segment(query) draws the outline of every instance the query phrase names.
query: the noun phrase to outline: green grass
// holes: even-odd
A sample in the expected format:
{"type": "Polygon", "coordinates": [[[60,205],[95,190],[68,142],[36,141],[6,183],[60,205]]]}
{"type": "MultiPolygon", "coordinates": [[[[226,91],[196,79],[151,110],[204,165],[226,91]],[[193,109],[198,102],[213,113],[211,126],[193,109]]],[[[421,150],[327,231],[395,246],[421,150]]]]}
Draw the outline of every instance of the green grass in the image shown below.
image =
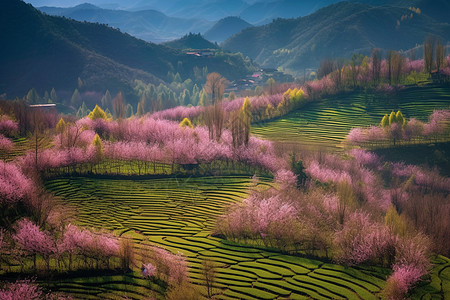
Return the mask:
{"type": "Polygon", "coordinates": [[[280,118],[267,122],[252,124],[252,133],[259,137],[275,141],[301,144],[305,146],[322,147],[336,151],[343,147],[342,143],[352,127],[361,127],[379,124],[384,114],[389,113],[393,110],[401,110],[406,118],[415,117],[425,122],[434,109],[450,108],[450,87],[444,87],[426,86],[424,87],[409,87],[395,95],[385,96],[355,92],[327,98],[309,104],[280,118]]]}
{"type": "MultiPolygon", "coordinates": [[[[124,232],[135,239],[136,248],[140,248],[140,243],[153,243],[174,252],[179,251],[185,254],[189,265],[191,280],[194,284],[204,285],[201,268],[202,259],[217,261],[217,279],[215,285],[217,299],[327,299],[334,298],[375,299],[384,285],[388,271],[380,268],[346,268],[342,266],[325,263],[317,260],[291,256],[261,248],[224,241],[209,235],[214,226],[214,219],[224,212],[228,203],[240,201],[246,194],[252,180],[248,177],[216,177],[138,180],[118,180],[77,177],[53,179],[45,183],[48,190],[59,196],[60,201],[70,205],[78,210],[77,223],[82,226],[107,228],[118,233],[124,232]],[[196,190],[194,199],[189,198],[192,193],[192,189],[196,190]]],[[[79,277],[53,281],[49,284],[53,291],[65,291],[80,299],[120,298],[125,295],[132,299],[143,299],[145,295],[162,299],[161,288],[147,280],[143,280],[137,272],[118,276],[79,277]],[[156,294],[150,291],[156,289],[156,294]]],[[[436,281],[448,275],[448,261],[444,258],[436,260],[440,269],[436,269],[436,281]]],[[[433,284],[419,288],[420,295],[444,295],[441,291],[432,290],[433,284]]],[[[270,184],[268,180],[261,183],[266,186],[270,184]]],[[[136,259],[140,260],[140,254],[138,249],[136,259]]]]}

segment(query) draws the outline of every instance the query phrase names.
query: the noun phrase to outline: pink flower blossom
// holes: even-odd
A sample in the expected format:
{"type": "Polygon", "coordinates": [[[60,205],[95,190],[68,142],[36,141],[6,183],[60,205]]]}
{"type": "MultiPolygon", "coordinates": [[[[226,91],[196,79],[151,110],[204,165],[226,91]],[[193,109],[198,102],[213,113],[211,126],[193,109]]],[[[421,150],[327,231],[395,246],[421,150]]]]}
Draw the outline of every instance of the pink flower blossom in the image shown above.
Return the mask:
{"type": "Polygon", "coordinates": [[[8,151],[13,149],[14,145],[12,141],[6,137],[4,135],[0,134],[0,151],[8,151]]]}
{"type": "Polygon", "coordinates": [[[289,170],[281,169],[282,170],[278,170],[275,176],[275,182],[279,184],[280,184],[281,189],[285,189],[291,187],[295,187],[297,183],[297,177],[293,172],[289,170]]]}
{"type": "Polygon", "coordinates": [[[33,282],[29,280],[23,280],[21,281],[17,281],[14,283],[9,284],[7,288],[3,290],[0,290],[0,299],[5,300],[37,300],[42,299],[43,293],[41,289],[36,285],[32,284],[33,282]]]}
{"type": "Polygon", "coordinates": [[[366,165],[375,168],[379,167],[381,163],[381,159],[375,153],[371,152],[361,149],[353,149],[350,151],[350,155],[352,155],[359,164],[366,165]]]}
{"type": "Polygon", "coordinates": [[[17,224],[16,232],[13,236],[13,239],[20,249],[30,254],[41,254],[45,256],[48,256],[52,254],[56,251],[55,242],[51,235],[46,231],[41,231],[37,225],[33,224],[30,220],[26,219],[21,219],[17,224]]]}
{"type": "MultiPolygon", "coordinates": [[[[180,284],[184,281],[188,280],[188,275],[187,264],[185,259],[179,251],[176,255],[168,251],[158,247],[152,247],[153,253],[153,263],[151,268],[147,270],[155,272],[153,274],[163,279],[163,280],[167,280],[170,285],[176,285],[180,284]]],[[[146,265],[149,266],[149,264],[146,265]]]]}
{"type": "Polygon", "coordinates": [[[4,115],[0,115],[0,134],[4,134],[8,136],[14,135],[18,130],[18,123],[11,120],[8,116],[4,115]]]}
{"type": "Polygon", "coordinates": [[[22,200],[25,200],[31,197],[33,192],[34,188],[33,182],[23,174],[21,170],[13,163],[8,163],[0,160],[0,204],[11,203],[9,204],[15,203],[22,200]]]}
{"type": "Polygon", "coordinates": [[[157,271],[155,266],[153,264],[149,263],[145,264],[142,269],[142,274],[144,278],[149,278],[153,276],[155,276],[157,271]]]}

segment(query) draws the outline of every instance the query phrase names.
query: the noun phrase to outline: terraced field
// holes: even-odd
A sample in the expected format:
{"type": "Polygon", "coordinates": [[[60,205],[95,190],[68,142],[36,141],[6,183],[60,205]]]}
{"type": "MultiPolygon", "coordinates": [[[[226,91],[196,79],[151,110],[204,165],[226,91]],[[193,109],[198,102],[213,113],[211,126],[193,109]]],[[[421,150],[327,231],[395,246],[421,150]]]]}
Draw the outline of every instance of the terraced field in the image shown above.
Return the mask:
{"type": "MultiPolygon", "coordinates": [[[[354,268],[347,268],[314,260],[286,255],[272,250],[235,244],[210,236],[217,216],[222,213],[227,205],[240,200],[247,195],[248,189],[253,187],[249,177],[228,177],[177,178],[167,179],[139,180],[115,180],[93,179],[80,177],[55,179],[46,182],[46,187],[67,204],[78,210],[77,222],[83,226],[102,227],[133,238],[137,248],[146,243],[156,244],[174,252],[180,251],[187,257],[191,279],[206,295],[200,262],[205,259],[214,261],[218,265],[215,292],[217,299],[377,299],[385,283],[384,279],[388,270],[368,267],[354,268]]],[[[145,280],[136,271],[130,274],[98,277],[84,277],[56,280],[48,285],[53,289],[68,292],[81,299],[117,299],[124,296],[134,299],[143,299],[150,296],[158,298],[162,297],[159,288],[145,280]]],[[[439,260],[431,283],[423,286],[417,299],[432,295],[441,297],[443,285],[449,285],[450,261],[443,258],[439,260]]],[[[269,181],[261,180],[260,187],[266,187],[270,185],[269,181]]]]}
{"type": "Polygon", "coordinates": [[[360,92],[348,94],[344,96],[337,96],[311,103],[301,109],[292,112],[280,118],[266,122],[252,125],[252,133],[262,138],[283,142],[297,143],[309,146],[325,147],[331,150],[338,150],[343,147],[342,143],[351,128],[360,127],[379,124],[384,114],[400,109],[406,118],[415,117],[425,122],[434,109],[450,108],[450,87],[441,87],[427,86],[418,88],[408,88],[394,95],[388,97],[360,92]]]}
{"type": "MultiPolygon", "coordinates": [[[[29,150],[34,149],[35,145],[34,141],[31,139],[23,137],[18,137],[20,138],[14,138],[13,141],[14,142],[14,146],[13,150],[9,151],[0,150],[0,159],[7,161],[9,161],[13,160],[17,157],[23,155],[29,150]]],[[[40,138],[39,141],[39,150],[49,148],[51,145],[51,139],[47,137],[45,138],[40,138]]]]}

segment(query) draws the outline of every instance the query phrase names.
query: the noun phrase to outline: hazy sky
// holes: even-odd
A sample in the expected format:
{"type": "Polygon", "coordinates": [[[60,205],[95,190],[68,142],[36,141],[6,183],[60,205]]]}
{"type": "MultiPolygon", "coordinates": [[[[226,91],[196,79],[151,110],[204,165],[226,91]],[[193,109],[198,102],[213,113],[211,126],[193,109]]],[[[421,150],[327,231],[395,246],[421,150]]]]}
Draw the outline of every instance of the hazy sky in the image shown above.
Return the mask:
{"type": "MultiPolygon", "coordinates": [[[[112,8],[117,7],[123,8],[130,7],[137,5],[143,6],[148,5],[157,7],[160,5],[166,5],[171,2],[174,3],[179,2],[187,4],[191,4],[197,2],[208,2],[204,0],[186,0],[182,1],[176,0],[163,0],[165,1],[157,0],[25,0],[25,2],[30,3],[36,7],[44,6],[67,7],[72,7],[84,3],[91,3],[103,7],[108,7],[112,8]]],[[[263,0],[241,0],[248,3],[252,4],[259,1],[265,1],[263,0]]],[[[268,0],[271,2],[274,2],[278,0],[268,0]]]]}

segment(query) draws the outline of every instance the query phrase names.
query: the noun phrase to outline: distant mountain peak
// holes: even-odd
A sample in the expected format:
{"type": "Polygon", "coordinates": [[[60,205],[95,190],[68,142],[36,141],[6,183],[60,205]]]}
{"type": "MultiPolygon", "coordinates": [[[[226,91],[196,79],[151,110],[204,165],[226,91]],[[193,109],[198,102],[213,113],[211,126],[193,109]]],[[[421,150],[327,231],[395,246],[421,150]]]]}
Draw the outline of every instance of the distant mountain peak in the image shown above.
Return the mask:
{"type": "Polygon", "coordinates": [[[73,8],[82,9],[100,9],[99,7],[94,5],[90,3],[86,3],[88,2],[84,3],[74,6],[76,7],[73,8]]]}
{"type": "Polygon", "coordinates": [[[218,47],[217,45],[204,38],[200,33],[196,34],[194,33],[191,33],[187,34],[181,38],[176,40],[164,43],[163,45],[173,48],[182,50],[189,49],[217,49],[218,47]]]}
{"type": "Polygon", "coordinates": [[[219,42],[223,42],[231,36],[239,32],[244,29],[253,26],[244,20],[240,17],[236,16],[229,16],[220,20],[211,28],[205,32],[205,37],[212,41],[219,42]]]}

